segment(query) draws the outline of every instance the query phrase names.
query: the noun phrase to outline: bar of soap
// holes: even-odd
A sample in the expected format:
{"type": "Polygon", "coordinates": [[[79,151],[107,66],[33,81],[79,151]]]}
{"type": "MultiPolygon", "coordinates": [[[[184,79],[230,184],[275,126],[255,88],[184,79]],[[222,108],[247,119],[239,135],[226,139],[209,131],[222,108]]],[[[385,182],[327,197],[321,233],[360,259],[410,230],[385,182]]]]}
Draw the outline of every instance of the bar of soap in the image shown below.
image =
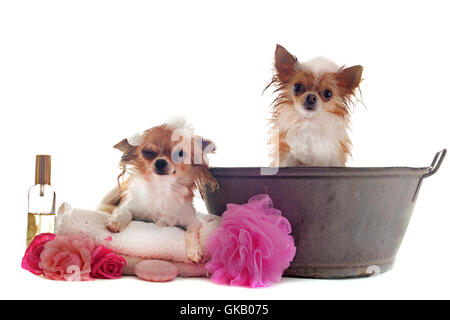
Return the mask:
{"type": "Polygon", "coordinates": [[[158,260],[145,260],[136,264],[134,269],[135,273],[139,278],[147,281],[160,282],[164,282],[173,280],[178,275],[178,271],[177,267],[173,264],[166,261],[158,260]]]}

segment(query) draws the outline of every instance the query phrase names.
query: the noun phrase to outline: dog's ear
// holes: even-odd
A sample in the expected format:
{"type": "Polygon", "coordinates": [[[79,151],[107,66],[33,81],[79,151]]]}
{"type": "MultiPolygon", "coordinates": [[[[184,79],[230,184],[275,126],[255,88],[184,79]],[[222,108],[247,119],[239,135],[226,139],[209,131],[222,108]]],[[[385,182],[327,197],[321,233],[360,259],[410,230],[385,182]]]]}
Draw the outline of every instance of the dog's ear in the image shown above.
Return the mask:
{"type": "Polygon", "coordinates": [[[338,86],[343,90],[343,95],[349,95],[353,94],[355,89],[359,87],[361,80],[363,68],[361,65],[358,65],[346,68],[337,73],[336,77],[338,86]]]}
{"type": "Polygon", "coordinates": [[[204,154],[213,153],[216,151],[216,147],[215,143],[208,139],[202,138],[202,150],[204,154]]]}
{"type": "Polygon", "coordinates": [[[275,59],[274,66],[277,73],[281,81],[286,81],[290,79],[295,73],[295,69],[297,62],[297,58],[288,52],[285,48],[278,44],[277,44],[275,52],[275,59]]]}
{"type": "Polygon", "coordinates": [[[131,145],[128,141],[128,139],[123,139],[123,140],[113,146],[113,148],[117,149],[123,152],[124,152],[128,151],[131,147],[131,145]]]}
{"type": "Polygon", "coordinates": [[[139,149],[138,147],[131,144],[130,145],[129,139],[124,139],[112,147],[119,150],[123,153],[120,161],[122,165],[129,163],[137,158],[137,156],[139,149]]]}
{"type": "Polygon", "coordinates": [[[123,152],[124,152],[128,151],[131,147],[136,146],[134,147],[141,145],[143,142],[145,138],[147,131],[143,131],[145,132],[139,132],[125,139],[124,139],[115,145],[113,147],[123,152]]]}
{"type": "Polygon", "coordinates": [[[216,151],[216,145],[211,140],[203,138],[202,137],[198,135],[194,137],[193,142],[193,150],[192,157],[193,163],[197,165],[199,164],[203,165],[208,166],[208,159],[207,155],[216,151]]]}

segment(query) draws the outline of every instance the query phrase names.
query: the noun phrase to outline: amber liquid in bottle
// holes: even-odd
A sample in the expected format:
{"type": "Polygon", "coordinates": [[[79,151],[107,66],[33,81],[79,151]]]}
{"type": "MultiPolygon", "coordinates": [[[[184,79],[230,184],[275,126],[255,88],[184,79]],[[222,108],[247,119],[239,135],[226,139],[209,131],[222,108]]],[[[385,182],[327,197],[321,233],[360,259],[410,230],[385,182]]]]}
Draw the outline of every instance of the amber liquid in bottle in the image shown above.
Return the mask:
{"type": "Polygon", "coordinates": [[[37,155],[36,160],[36,184],[29,189],[28,198],[28,220],[26,246],[28,246],[36,235],[43,233],[54,233],[55,225],[55,202],[56,198],[55,193],[50,184],[50,156],[37,155]]]}

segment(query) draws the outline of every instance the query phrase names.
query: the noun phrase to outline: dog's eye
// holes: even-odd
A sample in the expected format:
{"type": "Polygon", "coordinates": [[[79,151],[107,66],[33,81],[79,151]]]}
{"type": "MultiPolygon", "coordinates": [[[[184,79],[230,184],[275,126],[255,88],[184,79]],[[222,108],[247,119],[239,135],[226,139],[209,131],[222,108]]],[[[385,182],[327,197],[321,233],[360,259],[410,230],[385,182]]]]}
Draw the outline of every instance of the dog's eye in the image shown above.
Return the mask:
{"type": "Polygon", "coordinates": [[[144,158],[148,159],[152,159],[156,157],[157,155],[157,153],[153,151],[149,150],[142,150],[142,154],[144,158]]]}
{"type": "Polygon", "coordinates": [[[294,93],[298,94],[299,93],[303,92],[304,90],[304,86],[300,83],[296,83],[295,85],[294,83],[293,89],[294,93]]]}
{"type": "Polygon", "coordinates": [[[328,90],[324,90],[323,92],[323,96],[326,100],[330,100],[333,94],[332,91],[327,89],[328,90]]]}

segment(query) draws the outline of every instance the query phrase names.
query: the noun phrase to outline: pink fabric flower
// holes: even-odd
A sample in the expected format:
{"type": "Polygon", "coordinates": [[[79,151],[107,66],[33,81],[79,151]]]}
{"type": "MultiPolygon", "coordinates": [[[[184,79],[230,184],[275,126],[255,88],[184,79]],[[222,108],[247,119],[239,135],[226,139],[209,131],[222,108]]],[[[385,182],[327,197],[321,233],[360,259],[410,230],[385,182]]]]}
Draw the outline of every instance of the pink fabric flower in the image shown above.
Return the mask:
{"type": "Polygon", "coordinates": [[[55,280],[80,281],[90,280],[91,264],[91,252],[94,250],[95,246],[94,242],[89,238],[83,239],[81,237],[74,235],[68,236],[56,236],[53,240],[46,243],[40,256],[41,260],[39,266],[47,278],[55,280]]]}
{"type": "Polygon", "coordinates": [[[99,246],[92,252],[91,261],[91,276],[95,278],[116,279],[121,277],[124,266],[126,266],[126,262],[124,258],[115,254],[109,249],[103,246],[99,246]]]}
{"type": "Polygon", "coordinates": [[[288,267],[296,252],[293,239],[290,235],[291,229],[289,221],[281,215],[280,211],[273,208],[272,199],[268,195],[262,194],[253,197],[244,205],[227,204],[227,209],[222,216],[221,226],[214,231],[207,240],[206,247],[211,259],[206,265],[206,269],[212,273],[212,280],[218,283],[225,284],[255,287],[264,287],[280,280],[284,270],[288,267]]]}
{"type": "Polygon", "coordinates": [[[21,267],[26,270],[27,270],[36,275],[40,275],[43,273],[41,268],[38,266],[41,261],[40,255],[44,248],[44,246],[47,242],[52,240],[55,238],[55,234],[51,233],[41,233],[43,234],[36,235],[28,247],[26,251],[22,260],[21,267]]]}

